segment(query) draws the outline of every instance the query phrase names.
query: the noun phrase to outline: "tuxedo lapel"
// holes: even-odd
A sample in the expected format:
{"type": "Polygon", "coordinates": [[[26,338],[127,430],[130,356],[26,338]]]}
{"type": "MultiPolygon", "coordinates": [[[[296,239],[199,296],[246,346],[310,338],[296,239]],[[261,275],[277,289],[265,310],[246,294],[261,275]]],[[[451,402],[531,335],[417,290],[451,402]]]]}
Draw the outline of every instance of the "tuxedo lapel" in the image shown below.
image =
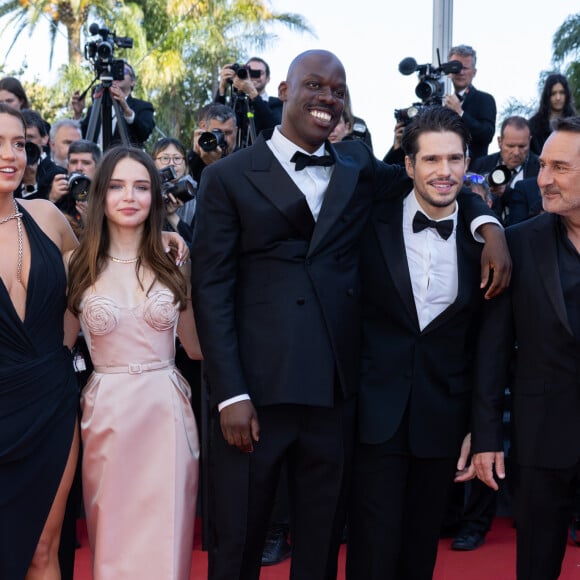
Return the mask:
{"type": "MultiPolygon", "coordinates": [[[[557,245],[555,239],[556,217],[554,216],[548,221],[543,221],[534,225],[535,235],[531,236],[531,244],[541,283],[544,288],[548,298],[548,302],[552,304],[558,318],[562,323],[570,334],[572,334],[567,315],[558,266],[557,245]]],[[[533,280],[529,280],[530,285],[538,283],[533,280]]]]}
{"type": "Polygon", "coordinates": [[[418,331],[419,325],[413,293],[404,241],[402,224],[403,212],[403,201],[401,197],[396,204],[388,204],[373,222],[379,243],[380,249],[394,285],[409,316],[418,331]]]}
{"type": "Polygon", "coordinates": [[[281,212],[303,237],[311,239],[315,224],[314,219],[304,196],[271,152],[264,139],[260,138],[256,143],[252,167],[244,173],[260,193],[265,197],[281,212]]]}
{"type": "Polygon", "coordinates": [[[458,219],[456,237],[457,265],[458,287],[457,296],[453,303],[434,319],[424,328],[423,333],[428,332],[437,328],[449,320],[458,312],[469,304],[472,300],[476,299],[473,292],[474,277],[474,267],[479,271],[480,260],[470,245],[470,241],[471,233],[468,226],[464,222],[459,214],[458,219]]]}
{"type": "MultiPolygon", "coordinates": [[[[331,179],[327,188],[315,228],[308,253],[311,254],[316,251],[320,244],[338,220],[354,194],[358,181],[360,169],[351,157],[342,157],[337,154],[336,150],[332,149],[332,152],[335,159],[335,163],[331,179]]],[[[328,144],[326,148],[330,148],[328,144]]]]}

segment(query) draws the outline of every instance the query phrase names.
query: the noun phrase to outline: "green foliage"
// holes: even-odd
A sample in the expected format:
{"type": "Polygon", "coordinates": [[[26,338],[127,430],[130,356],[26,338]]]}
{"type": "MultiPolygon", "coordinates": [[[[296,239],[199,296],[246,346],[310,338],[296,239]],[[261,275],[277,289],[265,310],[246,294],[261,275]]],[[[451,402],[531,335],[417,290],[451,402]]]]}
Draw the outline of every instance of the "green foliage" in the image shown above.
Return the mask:
{"type": "Polygon", "coordinates": [[[578,62],[580,59],[580,13],[569,15],[564,22],[558,29],[554,35],[553,40],[553,59],[554,63],[559,69],[563,71],[569,81],[577,110],[580,110],[580,63],[578,62]]]}

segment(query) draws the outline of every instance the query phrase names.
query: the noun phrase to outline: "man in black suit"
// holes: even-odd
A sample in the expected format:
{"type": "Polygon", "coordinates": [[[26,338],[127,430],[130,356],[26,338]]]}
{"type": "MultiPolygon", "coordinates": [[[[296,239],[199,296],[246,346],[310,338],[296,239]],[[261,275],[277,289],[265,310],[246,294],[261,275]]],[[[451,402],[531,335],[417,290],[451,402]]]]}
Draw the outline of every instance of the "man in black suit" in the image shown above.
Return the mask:
{"type": "Polygon", "coordinates": [[[540,214],[543,210],[541,193],[537,181],[537,177],[530,177],[522,180],[515,184],[511,198],[510,206],[509,219],[508,225],[513,225],[520,222],[540,214]]]}
{"type": "MultiPolygon", "coordinates": [[[[260,136],[255,144],[205,168],[199,193],[192,254],[192,285],[197,324],[205,360],[213,418],[210,454],[213,535],[209,555],[209,572],[211,580],[257,579],[266,529],[281,464],[286,460],[289,476],[293,579],[328,579],[336,577],[337,555],[345,519],[346,497],[354,439],[355,401],[359,378],[360,292],[358,274],[359,240],[375,197],[386,196],[394,182],[404,179],[404,170],[379,163],[366,146],[353,140],[332,145],[326,141],[342,113],[346,91],[345,69],[333,53],[316,50],[299,55],[291,64],[286,81],[280,84],[279,95],[284,104],[281,127],[260,136]]],[[[497,287],[504,286],[509,267],[498,262],[497,287]]]]}
{"type": "Polygon", "coordinates": [[[514,343],[517,347],[514,377],[512,381],[512,447],[516,471],[514,495],[517,536],[517,576],[519,580],[556,579],[559,575],[567,541],[567,531],[573,509],[574,497],[580,478],[580,441],[577,434],[580,415],[580,191],[578,183],[580,172],[580,117],[557,119],[553,132],[544,145],[540,158],[540,172],[538,177],[545,213],[508,229],[507,235],[514,266],[511,286],[505,294],[486,304],[480,338],[481,345],[473,410],[473,438],[474,462],[478,476],[484,483],[497,490],[494,472],[501,480],[505,475],[502,441],[502,399],[514,343]]]}
{"type": "Polygon", "coordinates": [[[411,121],[402,137],[407,171],[413,182],[399,197],[376,204],[368,230],[364,234],[361,249],[361,279],[363,314],[362,363],[359,399],[359,437],[355,455],[352,496],[349,514],[349,542],[347,576],[350,580],[397,579],[420,580],[432,577],[446,502],[457,469],[464,469],[467,454],[461,444],[468,441],[473,362],[477,324],[484,293],[480,286],[479,269],[481,246],[471,233],[462,197],[456,201],[466,171],[469,131],[458,115],[444,107],[429,107],[411,121]]]}
{"type": "MultiPolygon", "coordinates": [[[[115,80],[109,89],[111,97],[118,102],[123,115],[121,120],[114,118],[111,143],[105,145],[113,145],[121,143],[121,135],[119,129],[119,122],[123,123],[126,130],[130,144],[142,148],[152,132],[155,126],[153,105],[149,102],[132,97],[132,92],[136,83],[136,74],[130,63],[124,62],[124,80],[115,80]]],[[[83,96],[82,100],[77,90],[72,97],[72,106],[75,119],[80,120],[85,105],[83,96]]],[[[88,108],[86,116],[81,121],[82,137],[86,138],[93,107],[88,108]]],[[[100,117],[96,125],[94,138],[95,142],[99,141],[102,120],[100,117]]],[[[96,92],[102,91],[102,87],[97,87],[96,92]]]]}
{"type": "Polygon", "coordinates": [[[462,70],[449,75],[453,84],[454,93],[444,97],[444,105],[450,108],[460,115],[466,124],[471,134],[470,155],[471,160],[487,155],[489,145],[495,133],[496,111],[496,104],[493,96],[477,89],[473,86],[472,81],[477,72],[476,65],[476,51],[469,45],[458,45],[450,49],[447,61],[456,60],[462,63],[462,70]]]}
{"type": "Polygon", "coordinates": [[[505,166],[511,172],[511,176],[506,184],[489,186],[494,197],[492,208],[501,219],[506,226],[511,224],[509,216],[514,186],[523,179],[537,177],[539,170],[539,158],[530,149],[531,136],[528,121],[520,116],[511,116],[503,120],[498,140],[499,152],[474,160],[470,165],[470,171],[484,175],[488,175],[492,170],[501,165],[505,166]]]}

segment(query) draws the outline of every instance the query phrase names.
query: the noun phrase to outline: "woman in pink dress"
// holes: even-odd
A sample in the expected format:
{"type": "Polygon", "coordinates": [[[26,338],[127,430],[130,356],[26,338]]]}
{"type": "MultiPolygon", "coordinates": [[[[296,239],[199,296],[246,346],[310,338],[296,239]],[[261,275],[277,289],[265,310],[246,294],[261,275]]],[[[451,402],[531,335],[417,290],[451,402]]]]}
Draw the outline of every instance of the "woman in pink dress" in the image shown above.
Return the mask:
{"type": "Polygon", "coordinates": [[[83,240],[69,260],[69,308],[79,317],[95,369],[82,393],[81,433],[83,448],[83,491],[89,539],[93,555],[93,575],[96,580],[151,579],[180,580],[189,578],[195,517],[199,450],[196,426],[190,403],[190,387],[174,365],[175,332],[191,358],[201,358],[190,299],[188,267],[178,268],[162,250],[161,229],[164,216],[159,175],[150,157],[139,149],[117,146],[104,156],[91,189],[83,240]]]}

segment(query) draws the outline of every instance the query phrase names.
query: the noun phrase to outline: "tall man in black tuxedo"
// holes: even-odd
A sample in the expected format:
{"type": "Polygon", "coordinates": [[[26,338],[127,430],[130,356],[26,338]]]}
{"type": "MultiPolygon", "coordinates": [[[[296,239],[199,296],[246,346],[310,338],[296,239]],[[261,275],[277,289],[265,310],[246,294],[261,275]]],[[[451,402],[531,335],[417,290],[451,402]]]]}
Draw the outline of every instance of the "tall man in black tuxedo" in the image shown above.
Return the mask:
{"type": "Polygon", "coordinates": [[[459,45],[449,49],[448,61],[455,60],[462,62],[462,70],[450,75],[454,90],[453,94],[445,96],[444,101],[445,105],[460,115],[466,124],[471,134],[470,155],[471,160],[487,155],[489,145],[495,133],[495,126],[497,109],[493,96],[477,89],[473,86],[472,81],[477,72],[476,63],[476,51],[469,45],[459,45]]]}
{"type": "Polygon", "coordinates": [[[478,357],[478,376],[473,409],[473,439],[474,461],[478,477],[494,489],[498,488],[493,471],[500,479],[505,476],[502,442],[502,398],[514,343],[518,346],[512,383],[512,447],[516,469],[514,496],[517,537],[517,579],[522,580],[555,580],[559,575],[567,541],[567,532],[573,508],[574,497],[580,478],[580,440],[578,436],[580,415],[580,116],[557,119],[554,131],[544,145],[540,158],[540,172],[538,177],[545,213],[508,229],[507,235],[514,266],[511,286],[505,294],[486,304],[480,338],[482,347],[478,357]]]}
{"type": "MultiPolygon", "coordinates": [[[[282,124],[266,135],[262,134],[255,144],[205,168],[200,189],[192,253],[193,303],[206,366],[214,421],[210,451],[213,536],[209,554],[209,575],[212,580],[257,579],[270,510],[282,462],[287,462],[289,476],[293,579],[318,580],[336,578],[337,555],[344,524],[355,424],[355,396],[359,383],[360,289],[358,274],[359,240],[375,197],[385,196],[394,183],[406,178],[403,169],[380,164],[365,145],[355,140],[332,145],[326,140],[342,114],[346,92],[345,70],[334,54],[324,51],[307,51],[292,61],[286,81],[280,84],[279,95],[284,104],[282,124]]],[[[505,262],[496,264],[499,276],[493,279],[498,288],[504,285],[510,269],[505,262]]],[[[497,226],[486,226],[494,235],[497,226]]]]}
{"type": "Polygon", "coordinates": [[[485,292],[480,287],[479,266],[482,246],[474,239],[465,212],[463,195],[458,199],[468,161],[466,153],[470,133],[458,114],[442,106],[424,109],[406,128],[402,139],[407,171],[413,182],[399,197],[377,203],[361,243],[361,275],[363,318],[362,366],[359,399],[359,438],[356,451],[349,519],[349,542],[347,577],[351,580],[426,580],[432,577],[446,500],[458,468],[464,469],[467,453],[461,447],[465,438],[467,450],[476,330],[485,292]]]}

